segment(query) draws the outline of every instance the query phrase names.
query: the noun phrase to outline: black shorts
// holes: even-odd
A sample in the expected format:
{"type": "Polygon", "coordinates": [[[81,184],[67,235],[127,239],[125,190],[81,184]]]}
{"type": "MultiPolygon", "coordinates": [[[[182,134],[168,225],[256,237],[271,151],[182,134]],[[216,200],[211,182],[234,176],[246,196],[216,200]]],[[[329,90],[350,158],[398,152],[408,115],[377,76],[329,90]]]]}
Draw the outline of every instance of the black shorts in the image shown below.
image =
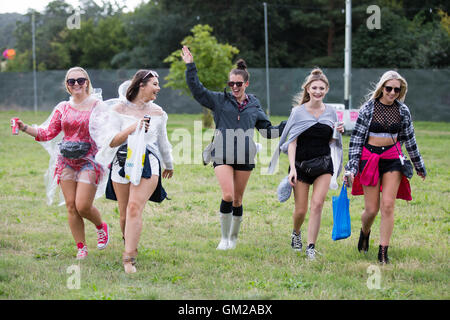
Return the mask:
{"type": "Polygon", "coordinates": [[[255,168],[255,164],[218,164],[215,162],[213,162],[213,167],[215,168],[218,166],[223,165],[227,165],[231,166],[234,170],[243,171],[251,171],[255,168]]]}
{"type": "MultiPolygon", "coordinates": [[[[326,171],[325,172],[318,175],[310,175],[304,172],[296,165],[297,179],[297,180],[311,185],[318,177],[324,174],[329,174],[333,175],[334,173],[333,163],[332,160],[331,160],[326,171]]],[[[290,168],[290,167],[289,167],[288,172],[289,174],[290,168]]]]}
{"type": "MultiPolygon", "coordinates": [[[[384,173],[388,172],[397,171],[402,172],[402,165],[399,158],[395,158],[397,159],[380,159],[379,162],[379,170],[380,178],[384,173]]],[[[370,152],[378,154],[381,154],[392,147],[395,148],[395,145],[383,146],[384,147],[373,146],[369,144],[364,145],[370,152]]],[[[367,160],[361,160],[360,162],[359,169],[359,173],[362,173],[367,162],[367,160]]]]}

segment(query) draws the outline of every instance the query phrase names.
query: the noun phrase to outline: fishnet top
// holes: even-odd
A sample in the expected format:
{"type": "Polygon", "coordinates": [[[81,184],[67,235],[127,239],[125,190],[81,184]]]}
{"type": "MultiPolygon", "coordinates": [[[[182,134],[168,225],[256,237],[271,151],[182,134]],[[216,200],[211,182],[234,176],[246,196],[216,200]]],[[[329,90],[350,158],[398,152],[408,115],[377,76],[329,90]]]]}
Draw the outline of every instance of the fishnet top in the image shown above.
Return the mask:
{"type": "Polygon", "coordinates": [[[391,105],[386,105],[382,103],[377,99],[374,104],[373,117],[369,128],[369,132],[378,133],[385,133],[398,134],[401,129],[401,118],[399,109],[399,105],[395,102],[391,105]]]}

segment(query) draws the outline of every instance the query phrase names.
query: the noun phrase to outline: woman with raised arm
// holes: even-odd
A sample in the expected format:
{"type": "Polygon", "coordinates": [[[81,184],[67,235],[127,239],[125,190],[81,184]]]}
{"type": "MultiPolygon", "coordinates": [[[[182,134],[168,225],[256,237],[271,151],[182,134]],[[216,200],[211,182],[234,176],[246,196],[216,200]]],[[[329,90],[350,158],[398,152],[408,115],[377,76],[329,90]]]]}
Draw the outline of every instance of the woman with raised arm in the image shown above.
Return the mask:
{"type": "Polygon", "coordinates": [[[266,138],[278,138],[281,134],[286,123],[284,120],[279,126],[273,126],[264,112],[259,101],[254,95],[245,93],[249,83],[249,75],[245,61],[241,59],[237,61],[237,67],[230,71],[227,84],[232,92],[214,92],[205,88],[198,78],[196,65],[189,49],[184,45],[181,55],[187,67],[186,74],[186,82],[196,100],[203,106],[213,111],[216,130],[214,141],[214,149],[211,154],[215,173],[222,191],[222,198],[220,206],[221,239],[217,249],[222,250],[235,249],[237,241],[243,214],[243,195],[252,170],[255,166],[254,160],[257,150],[256,144],[253,140],[254,128],[258,129],[261,135],[266,138]]]}
{"type": "Polygon", "coordinates": [[[104,169],[94,158],[98,149],[91,135],[90,126],[92,112],[103,103],[93,92],[93,88],[87,72],[82,67],[73,67],[67,71],[64,82],[67,92],[71,95],[70,100],[61,102],[56,106],[48,120],[40,127],[29,126],[18,120],[19,129],[32,136],[39,142],[56,141],[62,131],[63,136],[58,149],[44,145],[49,152],[51,157],[55,159],[55,163],[50,165],[49,171],[54,177],[47,185],[47,195],[51,204],[55,185],[59,184],[63,193],[66,207],[68,212],[68,219],[70,228],[78,249],[76,259],[83,259],[87,257],[88,253],[86,244],[84,219],[90,220],[96,227],[98,236],[97,243],[98,250],[105,249],[109,242],[108,226],[102,219],[99,211],[93,204],[97,191],[104,192],[101,186],[104,175],[104,169]]]}
{"type": "Polygon", "coordinates": [[[161,183],[161,177],[169,179],[173,176],[173,168],[172,147],[167,136],[166,126],[168,117],[162,108],[153,102],[160,91],[158,75],[154,70],[140,70],[135,73],[131,81],[127,81],[119,87],[119,98],[106,101],[105,103],[110,106],[108,124],[99,135],[101,147],[96,157],[99,162],[105,165],[110,165],[110,175],[106,192],[106,198],[113,200],[117,200],[120,214],[120,224],[125,244],[125,249],[123,255],[123,265],[126,273],[135,273],[139,241],[142,229],[142,214],[147,201],[162,202],[166,197],[166,193],[161,183]],[[124,166],[127,153],[127,145],[128,137],[135,133],[137,127],[144,125],[146,130],[144,137],[146,148],[142,175],[138,185],[134,185],[125,175],[124,166]]]}
{"type": "Polygon", "coordinates": [[[348,173],[343,178],[352,185],[352,195],[364,195],[365,207],[361,218],[362,224],[357,250],[367,252],[369,248],[369,238],[371,231],[371,227],[380,209],[381,212],[380,231],[380,241],[378,255],[378,261],[383,264],[389,263],[388,249],[394,225],[394,211],[396,198],[412,201],[410,185],[408,180],[403,173],[405,159],[402,152],[402,147],[404,143],[418,175],[425,179],[426,171],[423,160],[416,143],[412,119],[408,107],[403,103],[407,92],[407,82],[398,72],[390,70],[382,75],[375,88],[369,95],[369,99],[360,109],[358,118],[351,136],[349,146],[349,160],[345,167],[348,173]]]}

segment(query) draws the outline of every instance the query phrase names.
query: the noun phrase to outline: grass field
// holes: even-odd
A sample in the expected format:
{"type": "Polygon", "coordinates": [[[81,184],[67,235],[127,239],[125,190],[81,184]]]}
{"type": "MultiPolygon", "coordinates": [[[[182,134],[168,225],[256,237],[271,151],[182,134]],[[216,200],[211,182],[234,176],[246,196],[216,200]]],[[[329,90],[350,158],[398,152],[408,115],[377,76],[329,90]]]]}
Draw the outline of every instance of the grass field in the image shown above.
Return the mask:
{"type": "MultiPolygon", "coordinates": [[[[292,223],[293,197],[281,205],[277,200],[276,189],[287,168],[287,157],[282,154],[279,173],[270,176],[262,174],[258,163],[250,179],[244,198],[244,216],[237,248],[231,251],[216,251],[220,235],[218,212],[221,194],[212,168],[197,164],[175,164],[174,178],[163,183],[172,200],[161,204],[147,203],[144,213],[144,226],[139,248],[138,273],[130,276],[124,274],[121,262],[123,247],[116,203],[102,198],[94,202],[110,225],[112,241],[105,251],[97,251],[95,226],[86,221],[86,231],[89,257],[81,262],[75,261],[76,247],[68,226],[65,206],[46,205],[43,176],[48,167],[48,153],[28,135],[12,136],[9,124],[10,117],[18,116],[27,123],[42,123],[49,113],[1,111],[0,119],[0,299],[239,299],[435,299],[450,299],[449,287],[450,169],[450,131],[448,123],[415,122],[417,140],[429,174],[424,182],[415,174],[411,181],[413,200],[408,203],[399,199],[396,203],[395,225],[389,251],[392,264],[383,267],[377,264],[379,236],[379,215],[374,224],[368,254],[360,254],[356,248],[361,223],[359,218],[363,208],[363,197],[351,197],[352,236],[336,242],[331,240],[332,220],[331,197],[338,194],[340,190],[330,190],[324,207],[321,228],[316,246],[321,255],[314,263],[307,261],[304,253],[294,253],[289,246],[292,223]],[[80,289],[70,287],[73,266],[79,267],[80,289]],[[375,276],[380,282],[372,282],[375,276]]],[[[193,123],[200,115],[170,115],[168,125],[169,139],[179,127],[193,132],[193,123]]],[[[348,136],[344,136],[344,160],[347,160],[348,136]]],[[[306,241],[308,215],[302,230],[306,241]]],[[[273,123],[279,123],[282,117],[272,117],[273,123]]]]}

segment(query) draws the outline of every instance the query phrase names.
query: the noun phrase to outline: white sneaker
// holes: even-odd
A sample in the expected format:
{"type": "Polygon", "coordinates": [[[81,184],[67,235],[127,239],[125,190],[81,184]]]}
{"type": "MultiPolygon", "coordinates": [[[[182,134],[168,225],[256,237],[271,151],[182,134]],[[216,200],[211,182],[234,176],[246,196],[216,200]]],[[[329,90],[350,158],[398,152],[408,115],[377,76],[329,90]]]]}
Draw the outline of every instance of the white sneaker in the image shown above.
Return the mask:
{"type": "Polygon", "coordinates": [[[315,248],[313,245],[312,247],[308,247],[305,252],[308,259],[311,260],[315,260],[316,258],[316,254],[322,255],[315,249],[315,248]]]}

